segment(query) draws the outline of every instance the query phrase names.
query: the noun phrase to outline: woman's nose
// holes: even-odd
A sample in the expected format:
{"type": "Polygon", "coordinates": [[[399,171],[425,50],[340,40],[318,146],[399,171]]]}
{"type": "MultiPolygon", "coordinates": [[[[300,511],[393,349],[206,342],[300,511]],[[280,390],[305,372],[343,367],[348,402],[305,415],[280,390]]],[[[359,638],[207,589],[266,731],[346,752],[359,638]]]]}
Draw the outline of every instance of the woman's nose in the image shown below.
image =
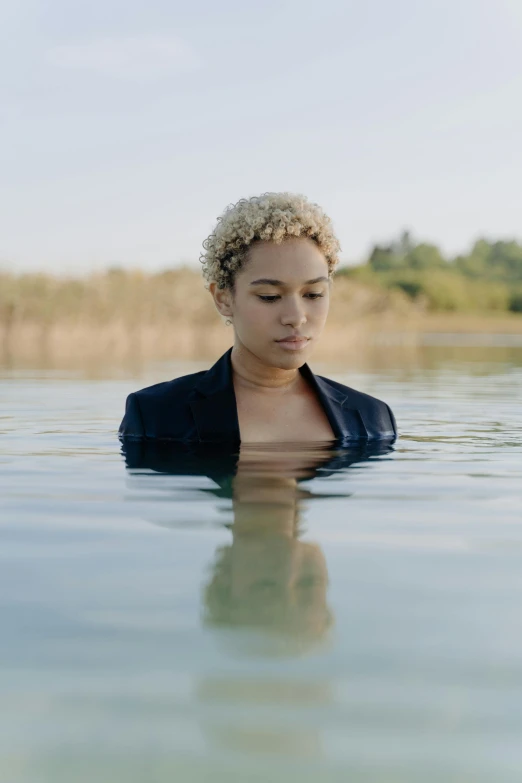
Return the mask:
{"type": "Polygon", "coordinates": [[[282,324],[293,326],[295,329],[307,321],[304,307],[300,301],[289,300],[281,318],[282,324]]]}

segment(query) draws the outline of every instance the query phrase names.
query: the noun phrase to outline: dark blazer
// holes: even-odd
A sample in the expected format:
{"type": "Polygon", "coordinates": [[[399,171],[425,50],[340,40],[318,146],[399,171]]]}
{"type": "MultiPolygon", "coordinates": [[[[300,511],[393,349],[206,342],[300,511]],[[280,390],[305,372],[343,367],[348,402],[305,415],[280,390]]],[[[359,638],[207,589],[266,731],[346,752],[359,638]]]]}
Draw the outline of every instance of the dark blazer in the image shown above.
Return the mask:
{"type": "MultiPolygon", "coordinates": [[[[122,439],[121,452],[125,460],[126,468],[133,474],[153,475],[158,473],[168,476],[206,476],[216,483],[219,487],[200,490],[221,497],[233,498],[232,483],[238,469],[240,454],[240,449],[221,443],[209,444],[127,437],[122,439]]],[[[360,440],[340,448],[310,450],[307,454],[307,462],[299,465],[299,474],[295,475],[290,466],[287,475],[297,478],[297,482],[308,481],[316,477],[324,478],[345,471],[353,465],[386,457],[393,452],[392,440],[384,439],[378,440],[360,440]]],[[[341,489],[341,494],[320,492],[319,497],[346,497],[351,494],[341,489]]],[[[267,452],[266,461],[266,468],[270,469],[272,452],[267,452]]],[[[260,467],[257,461],[253,467],[254,472],[260,467]]]]}
{"type": "MultiPolygon", "coordinates": [[[[240,436],[236,402],[232,379],[231,348],[207,371],[202,371],[148,387],[128,396],[125,414],[118,431],[122,438],[136,438],[172,440],[188,443],[240,443],[240,436]]],[[[339,383],[314,374],[305,363],[299,370],[315,390],[329,420],[337,440],[343,443],[364,440],[385,439],[393,441],[397,435],[395,419],[391,410],[384,402],[339,383]]]]}

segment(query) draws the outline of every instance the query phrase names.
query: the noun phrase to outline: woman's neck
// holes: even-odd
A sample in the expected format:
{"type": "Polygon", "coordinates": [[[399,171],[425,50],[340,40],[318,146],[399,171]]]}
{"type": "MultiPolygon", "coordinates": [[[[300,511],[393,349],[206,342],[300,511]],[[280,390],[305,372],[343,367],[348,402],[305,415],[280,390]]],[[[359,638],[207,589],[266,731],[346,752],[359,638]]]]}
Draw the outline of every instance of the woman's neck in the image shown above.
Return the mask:
{"type": "Polygon", "coordinates": [[[242,345],[235,343],[231,353],[231,360],[234,373],[234,383],[245,388],[267,392],[273,391],[288,392],[296,390],[301,384],[302,380],[298,369],[286,369],[268,366],[262,363],[258,358],[242,345]]]}

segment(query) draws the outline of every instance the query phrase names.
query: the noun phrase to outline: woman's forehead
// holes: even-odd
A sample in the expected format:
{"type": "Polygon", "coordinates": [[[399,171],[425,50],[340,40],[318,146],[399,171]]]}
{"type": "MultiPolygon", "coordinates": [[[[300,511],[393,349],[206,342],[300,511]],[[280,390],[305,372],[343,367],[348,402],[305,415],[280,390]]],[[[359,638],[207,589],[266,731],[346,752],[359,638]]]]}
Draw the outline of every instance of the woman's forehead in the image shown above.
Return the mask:
{"type": "Polygon", "coordinates": [[[249,283],[256,278],[266,278],[277,279],[283,282],[303,282],[322,276],[328,277],[328,265],[325,257],[319,248],[312,240],[301,238],[292,238],[279,243],[265,241],[256,243],[250,249],[247,260],[242,270],[245,281],[249,283]]]}

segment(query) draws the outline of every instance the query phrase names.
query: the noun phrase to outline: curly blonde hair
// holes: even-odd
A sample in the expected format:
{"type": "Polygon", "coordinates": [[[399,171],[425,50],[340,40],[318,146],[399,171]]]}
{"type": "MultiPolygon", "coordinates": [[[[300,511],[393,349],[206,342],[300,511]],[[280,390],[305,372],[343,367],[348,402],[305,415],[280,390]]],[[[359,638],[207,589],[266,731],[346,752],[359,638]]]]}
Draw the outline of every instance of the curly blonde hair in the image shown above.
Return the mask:
{"type": "Polygon", "coordinates": [[[215,229],[203,243],[204,251],[200,258],[203,268],[203,274],[207,282],[215,281],[220,289],[233,288],[236,274],[245,262],[250,246],[257,241],[272,241],[279,244],[288,237],[307,237],[314,241],[325,256],[328,266],[329,276],[332,276],[339,259],[340,245],[333,231],[331,220],[317,204],[311,202],[302,195],[285,192],[278,193],[270,192],[242,200],[229,206],[218,219],[215,229]]]}

